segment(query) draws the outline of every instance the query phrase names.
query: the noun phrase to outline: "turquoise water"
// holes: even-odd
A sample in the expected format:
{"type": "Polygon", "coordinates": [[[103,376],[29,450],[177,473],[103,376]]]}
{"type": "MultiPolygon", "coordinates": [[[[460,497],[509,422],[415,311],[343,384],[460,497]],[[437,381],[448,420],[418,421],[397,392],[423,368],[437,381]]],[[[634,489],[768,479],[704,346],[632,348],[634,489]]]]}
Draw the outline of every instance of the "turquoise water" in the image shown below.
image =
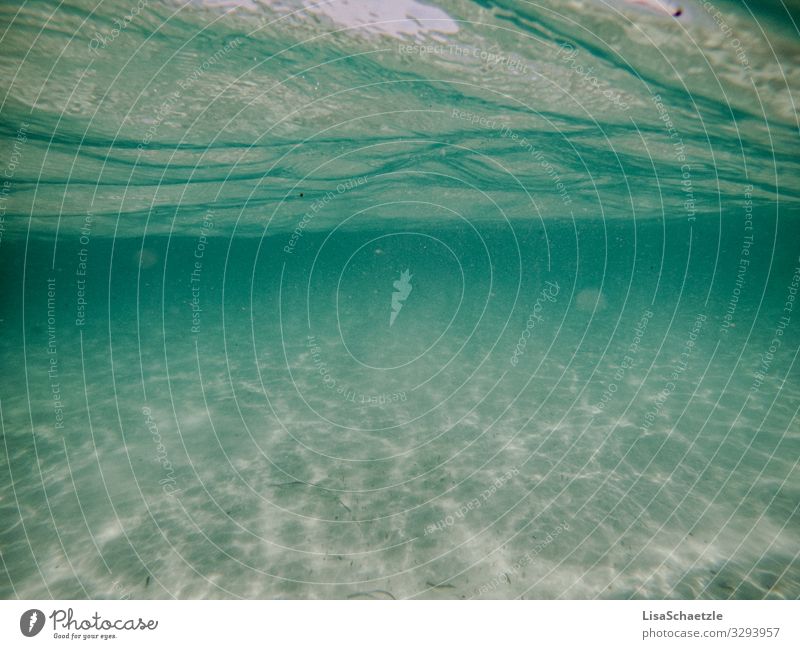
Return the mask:
{"type": "Polygon", "coordinates": [[[800,56],[795,5],[716,2],[672,3],[452,1],[421,3],[112,2],[2,5],[0,248],[0,421],[0,596],[7,598],[797,598],[800,594],[800,451],[798,351],[800,347],[800,174],[796,101],[800,56]]]}

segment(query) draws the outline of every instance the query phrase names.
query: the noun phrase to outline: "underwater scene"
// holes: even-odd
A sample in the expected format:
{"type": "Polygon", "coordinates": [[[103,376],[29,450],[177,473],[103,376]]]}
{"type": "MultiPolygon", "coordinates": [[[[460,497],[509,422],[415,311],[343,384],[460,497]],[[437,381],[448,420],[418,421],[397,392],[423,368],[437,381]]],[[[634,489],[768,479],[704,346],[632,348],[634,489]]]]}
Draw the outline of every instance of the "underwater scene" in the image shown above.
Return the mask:
{"type": "Polygon", "coordinates": [[[22,0],[0,8],[0,599],[797,599],[800,595],[800,126],[800,2],[711,0],[22,0]]]}

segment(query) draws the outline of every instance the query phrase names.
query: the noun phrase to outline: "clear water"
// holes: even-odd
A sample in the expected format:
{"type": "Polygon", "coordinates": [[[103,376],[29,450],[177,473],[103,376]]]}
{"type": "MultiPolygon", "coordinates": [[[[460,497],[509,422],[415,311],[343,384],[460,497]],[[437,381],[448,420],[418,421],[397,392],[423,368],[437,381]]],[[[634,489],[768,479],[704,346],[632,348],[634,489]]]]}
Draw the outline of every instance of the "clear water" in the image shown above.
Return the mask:
{"type": "Polygon", "coordinates": [[[680,17],[623,2],[546,2],[328,3],[141,3],[75,1],[2,6],[2,171],[0,444],[0,596],[27,598],[797,598],[800,594],[799,350],[800,192],[796,99],[800,57],[795,9],[779,4],[685,3],[680,17]]]}

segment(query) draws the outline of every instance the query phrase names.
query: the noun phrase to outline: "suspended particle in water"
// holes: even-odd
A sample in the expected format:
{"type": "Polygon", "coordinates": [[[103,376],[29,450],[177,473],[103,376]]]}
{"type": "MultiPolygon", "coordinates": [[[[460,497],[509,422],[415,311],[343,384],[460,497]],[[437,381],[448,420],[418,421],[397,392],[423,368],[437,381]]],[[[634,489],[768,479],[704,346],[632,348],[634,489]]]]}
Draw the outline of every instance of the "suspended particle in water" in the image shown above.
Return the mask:
{"type": "Polygon", "coordinates": [[[600,290],[596,289],[582,289],[575,297],[575,306],[578,310],[588,312],[596,311],[598,312],[604,310],[607,305],[607,300],[600,290]]]}
{"type": "Polygon", "coordinates": [[[145,248],[135,255],[135,260],[141,269],[146,269],[151,268],[157,264],[159,260],[158,256],[152,251],[145,248]]]}

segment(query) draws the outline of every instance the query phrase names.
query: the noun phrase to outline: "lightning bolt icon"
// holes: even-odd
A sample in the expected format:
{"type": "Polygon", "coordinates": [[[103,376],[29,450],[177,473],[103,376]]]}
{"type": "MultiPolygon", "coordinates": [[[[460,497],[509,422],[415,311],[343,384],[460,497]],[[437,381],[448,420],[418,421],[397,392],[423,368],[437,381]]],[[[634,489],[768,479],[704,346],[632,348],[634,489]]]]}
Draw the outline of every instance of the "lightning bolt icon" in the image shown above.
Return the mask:
{"type": "Polygon", "coordinates": [[[30,632],[33,628],[36,622],[38,617],[36,612],[32,612],[30,617],[29,624],[29,630],[30,632]]]}

